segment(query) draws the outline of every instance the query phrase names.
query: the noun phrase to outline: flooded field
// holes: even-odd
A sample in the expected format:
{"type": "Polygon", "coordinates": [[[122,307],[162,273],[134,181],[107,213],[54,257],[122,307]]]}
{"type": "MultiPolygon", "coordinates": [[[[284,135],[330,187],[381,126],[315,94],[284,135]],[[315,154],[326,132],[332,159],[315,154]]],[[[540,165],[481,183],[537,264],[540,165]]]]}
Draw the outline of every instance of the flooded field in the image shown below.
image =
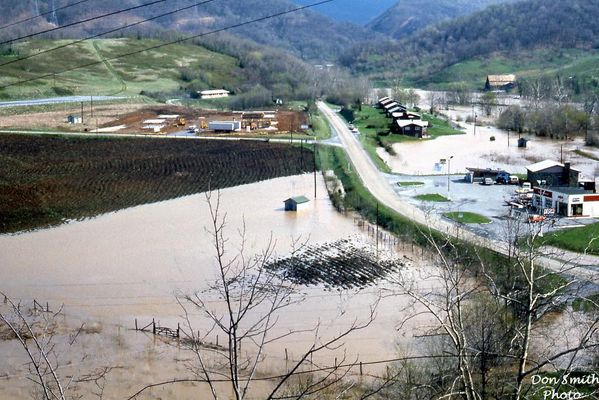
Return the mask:
{"type": "MultiPolygon", "coordinates": [[[[140,206],[53,228],[24,234],[0,236],[0,289],[11,297],[28,304],[34,299],[55,309],[64,303],[64,323],[72,327],[83,321],[99,328],[82,339],[82,348],[74,353],[72,364],[85,353],[93,356],[86,359],[85,366],[120,365],[138,384],[180,376],[184,367],[173,360],[188,358],[180,348],[166,345],[146,334],[132,331],[136,318],[143,327],[154,319],[162,326],[173,327],[182,322],[182,311],[175,296],[204,290],[216,277],[213,248],[208,231],[209,217],[205,195],[198,194],[164,202],[140,206]]],[[[273,237],[275,244],[274,257],[284,259],[298,239],[307,241],[310,249],[319,249],[329,243],[351,239],[352,247],[370,247],[365,254],[373,254],[373,239],[350,218],[337,213],[328,198],[322,178],[318,178],[317,199],[310,201],[310,209],[297,213],[283,212],[283,201],[290,196],[304,194],[313,199],[312,175],[301,175],[221,190],[221,212],[226,212],[228,241],[231,257],[240,244],[238,230],[245,224],[248,239],[245,245],[248,254],[260,252],[273,237]]],[[[300,289],[305,301],[287,310],[277,323],[277,333],[319,325],[322,339],[334,336],[357,320],[366,318],[372,305],[378,301],[383,286],[344,290],[316,281],[300,289]]],[[[348,356],[371,361],[394,355],[399,341],[408,349],[411,335],[407,333],[398,339],[396,328],[402,317],[398,311],[404,307],[402,297],[388,297],[380,301],[375,321],[368,327],[349,336],[344,341],[348,356]]],[[[0,341],[0,353],[6,355],[0,362],[0,398],[10,393],[10,398],[26,398],[28,382],[23,379],[23,371],[14,369],[22,355],[11,342],[0,341]]],[[[264,364],[276,371],[283,366],[285,350],[291,359],[298,356],[315,341],[312,333],[304,333],[285,340],[269,348],[264,364]]],[[[200,312],[190,309],[194,329],[205,330],[207,326],[200,312]]],[[[424,320],[419,317],[402,328],[407,332],[417,328],[424,320]]],[[[123,393],[126,379],[118,378],[112,393],[123,393]]],[[[328,361],[341,356],[344,350],[338,349],[323,356],[328,361]]],[[[393,249],[397,258],[405,255],[401,250],[393,249]]],[[[177,392],[178,398],[188,398],[184,392],[177,392]]],[[[375,279],[385,274],[375,271],[375,279]]],[[[381,371],[385,364],[372,368],[381,371]]],[[[218,302],[215,294],[211,301],[218,302]]]]}
{"type": "MultiPolygon", "coordinates": [[[[397,156],[390,156],[383,148],[378,148],[378,154],[392,168],[393,172],[412,175],[447,174],[447,165],[440,171],[434,168],[440,159],[447,159],[452,156],[450,173],[465,173],[467,167],[504,169],[511,173],[526,173],[526,166],[547,159],[560,161],[562,154],[564,162],[571,162],[573,168],[578,168],[587,178],[597,175],[597,161],[575,154],[574,150],[581,149],[588,153],[599,154],[599,149],[584,146],[584,138],[576,138],[567,142],[532,136],[522,136],[530,139],[527,148],[517,148],[518,133],[509,133],[509,146],[508,142],[508,132],[491,126],[492,118],[483,117],[481,110],[475,110],[478,116],[478,123],[483,125],[474,128],[474,124],[463,122],[474,114],[471,107],[451,106],[449,110],[441,111],[455,123],[463,127],[465,135],[443,136],[433,140],[397,143],[393,147],[397,156]],[[495,140],[491,141],[492,136],[495,140]]],[[[422,102],[426,97],[426,92],[420,92],[422,102]]],[[[423,103],[422,108],[428,107],[423,103]]]]}

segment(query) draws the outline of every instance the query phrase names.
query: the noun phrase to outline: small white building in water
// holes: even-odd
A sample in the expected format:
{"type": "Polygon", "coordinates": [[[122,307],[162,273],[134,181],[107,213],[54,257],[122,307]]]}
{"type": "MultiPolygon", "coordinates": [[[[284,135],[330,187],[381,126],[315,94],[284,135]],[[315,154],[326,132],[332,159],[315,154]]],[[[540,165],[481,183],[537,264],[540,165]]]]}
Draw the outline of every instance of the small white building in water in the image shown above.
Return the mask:
{"type": "Polygon", "coordinates": [[[309,208],[310,204],[309,205],[310,200],[305,196],[301,195],[303,196],[298,196],[292,197],[284,201],[285,205],[285,211],[291,211],[295,212],[302,211],[309,208]]]}

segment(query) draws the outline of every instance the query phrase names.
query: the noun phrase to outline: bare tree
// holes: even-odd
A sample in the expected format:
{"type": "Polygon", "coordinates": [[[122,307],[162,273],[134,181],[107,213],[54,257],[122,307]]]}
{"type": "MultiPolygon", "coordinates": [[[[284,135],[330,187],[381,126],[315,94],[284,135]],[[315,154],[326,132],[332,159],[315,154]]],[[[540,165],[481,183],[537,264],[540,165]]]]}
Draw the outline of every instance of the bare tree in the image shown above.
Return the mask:
{"type": "MultiPolygon", "coordinates": [[[[309,347],[301,350],[295,349],[296,356],[294,360],[289,359],[285,371],[269,379],[271,387],[265,398],[270,399],[279,398],[283,392],[286,399],[301,398],[327,390],[341,382],[356,362],[347,360],[344,352],[340,352],[344,339],[354,332],[369,326],[374,319],[376,304],[372,305],[368,314],[360,321],[354,318],[348,327],[331,335],[322,331],[320,323],[300,329],[276,329],[282,313],[304,301],[304,297],[283,271],[276,271],[268,267],[273,262],[274,242],[271,237],[265,249],[255,256],[247,255],[245,226],[240,229],[240,248],[235,252],[231,250],[229,240],[225,235],[226,227],[226,215],[221,211],[220,194],[207,193],[206,197],[210,214],[210,236],[214,247],[217,278],[207,290],[182,296],[179,300],[184,314],[186,340],[194,356],[194,361],[190,368],[195,378],[184,380],[207,384],[213,399],[229,398],[223,394],[223,388],[228,389],[236,400],[247,399],[259,378],[260,368],[273,344],[299,334],[313,338],[309,347]],[[312,359],[325,352],[334,352],[340,356],[333,365],[323,365],[312,359]],[[201,315],[208,326],[199,332],[190,315],[192,311],[201,315]],[[218,334],[224,336],[225,342],[223,346],[210,343],[209,338],[218,334]],[[312,369],[319,371],[309,375],[311,379],[301,379],[312,369]]],[[[156,384],[143,388],[130,398],[136,397],[149,387],[179,382],[175,380],[156,384]]],[[[298,251],[302,244],[296,241],[293,252],[298,251]]]]}
{"type": "Polygon", "coordinates": [[[65,400],[79,397],[76,386],[80,384],[92,384],[98,390],[94,393],[100,400],[103,396],[107,373],[111,371],[110,367],[102,368],[89,372],[61,371],[70,364],[68,358],[70,350],[83,330],[85,325],[81,326],[65,338],[57,339],[56,335],[59,330],[57,318],[62,312],[62,307],[56,312],[33,310],[16,303],[3,293],[0,292],[4,299],[7,311],[0,308],[0,327],[4,326],[9,334],[8,338],[18,341],[28,358],[29,378],[40,397],[45,400],[65,400]]]}
{"type": "MultiPolygon", "coordinates": [[[[405,310],[405,322],[425,315],[431,322],[420,340],[430,359],[425,363],[412,364],[412,368],[426,369],[432,378],[416,380],[418,387],[425,387],[431,397],[475,399],[498,398],[526,398],[531,388],[531,377],[549,369],[563,375],[568,374],[573,368],[591,364],[582,362],[599,347],[599,321],[597,314],[575,315],[561,311],[565,305],[579,297],[580,281],[571,277],[575,263],[568,260],[548,269],[541,266],[539,244],[542,233],[541,226],[514,222],[509,228],[507,239],[510,257],[482,255],[477,247],[459,243],[431,231],[422,233],[426,239],[432,263],[414,271],[406,270],[395,282],[398,288],[396,294],[408,295],[413,301],[413,307],[405,310]],[[547,324],[557,318],[563,321],[576,321],[576,333],[546,328],[547,324]]],[[[404,384],[414,378],[404,376],[404,384]]]]}
{"type": "Polygon", "coordinates": [[[429,91],[427,94],[426,99],[428,106],[428,110],[430,114],[435,114],[435,111],[437,107],[443,104],[444,104],[445,98],[445,94],[442,92],[433,91],[429,91]]]}
{"type": "MultiPolygon", "coordinates": [[[[583,350],[596,348],[599,344],[599,319],[595,317],[590,320],[577,341],[560,346],[544,349],[542,356],[532,353],[531,348],[538,336],[535,328],[553,312],[558,304],[563,303],[566,298],[578,298],[576,291],[579,280],[570,276],[576,266],[574,260],[560,262],[554,261],[557,265],[551,269],[542,267],[538,247],[542,242],[543,222],[535,225],[529,224],[530,229],[524,243],[516,247],[511,262],[510,280],[499,285],[493,275],[486,273],[493,295],[505,301],[515,312],[513,328],[514,334],[511,340],[514,345],[512,355],[517,361],[517,371],[514,377],[513,397],[518,400],[526,393],[525,380],[547,367],[558,365],[559,361],[569,356],[574,357],[583,350]]],[[[571,364],[560,368],[562,373],[569,373],[571,364]]]]}
{"type": "Polygon", "coordinates": [[[479,398],[475,387],[473,357],[465,323],[465,309],[467,302],[480,288],[473,282],[469,273],[460,263],[459,249],[452,244],[448,237],[439,242],[430,232],[424,235],[432,252],[433,262],[433,268],[425,267],[415,275],[410,271],[397,277],[394,282],[399,288],[397,294],[410,296],[414,302],[414,310],[424,310],[408,316],[404,323],[415,316],[424,314],[429,316],[434,322],[433,326],[425,335],[431,337],[442,337],[446,339],[455,362],[452,368],[456,373],[440,398],[462,397],[469,400],[474,400],[479,398]]]}

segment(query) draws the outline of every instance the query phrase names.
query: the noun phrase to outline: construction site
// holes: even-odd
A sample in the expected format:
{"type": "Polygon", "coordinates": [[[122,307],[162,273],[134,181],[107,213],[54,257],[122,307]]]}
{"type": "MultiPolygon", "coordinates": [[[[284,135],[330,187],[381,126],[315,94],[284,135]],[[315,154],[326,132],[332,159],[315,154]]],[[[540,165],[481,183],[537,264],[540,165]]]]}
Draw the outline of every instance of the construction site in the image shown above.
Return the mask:
{"type": "Polygon", "coordinates": [[[83,109],[77,106],[67,105],[55,110],[38,112],[29,110],[23,113],[16,110],[16,114],[0,115],[0,128],[22,129],[26,127],[31,128],[75,132],[170,135],[174,134],[201,135],[223,134],[263,136],[305,132],[308,128],[308,117],[305,112],[282,109],[275,110],[229,111],[207,110],[170,105],[112,104],[96,105],[93,109],[88,105],[83,109]]]}

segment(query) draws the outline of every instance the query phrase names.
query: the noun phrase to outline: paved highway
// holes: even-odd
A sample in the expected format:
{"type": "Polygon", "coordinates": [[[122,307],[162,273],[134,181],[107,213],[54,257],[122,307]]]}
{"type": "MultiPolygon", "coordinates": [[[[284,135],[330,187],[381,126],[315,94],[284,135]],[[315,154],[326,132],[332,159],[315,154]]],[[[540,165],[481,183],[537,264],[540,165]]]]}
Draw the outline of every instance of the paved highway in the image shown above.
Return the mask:
{"type": "Polygon", "coordinates": [[[93,101],[105,101],[125,99],[127,97],[103,96],[68,96],[66,97],[60,97],[41,99],[26,100],[12,101],[8,101],[0,102],[0,108],[17,107],[29,106],[44,105],[52,104],[71,103],[75,103],[86,102],[90,101],[90,98],[93,98],[93,101]]]}
{"type": "MultiPolygon", "coordinates": [[[[377,200],[402,215],[422,225],[475,244],[480,245],[503,254],[508,253],[507,245],[496,238],[492,240],[479,236],[457,224],[452,223],[445,219],[430,214],[416,207],[401,200],[393,190],[381,172],[377,168],[356,137],[351,132],[343,120],[323,102],[318,102],[317,106],[325,116],[336,131],[343,145],[354,168],[364,185],[377,200]]],[[[539,258],[538,262],[544,266],[558,272],[564,272],[564,259],[568,260],[571,264],[576,263],[577,267],[568,269],[567,273],[586,280],[596,281],[599,276],[597,263],[595,262],[597,258],[577,255],[570,253],[563,253],[566,255],[539,258]]]]}

